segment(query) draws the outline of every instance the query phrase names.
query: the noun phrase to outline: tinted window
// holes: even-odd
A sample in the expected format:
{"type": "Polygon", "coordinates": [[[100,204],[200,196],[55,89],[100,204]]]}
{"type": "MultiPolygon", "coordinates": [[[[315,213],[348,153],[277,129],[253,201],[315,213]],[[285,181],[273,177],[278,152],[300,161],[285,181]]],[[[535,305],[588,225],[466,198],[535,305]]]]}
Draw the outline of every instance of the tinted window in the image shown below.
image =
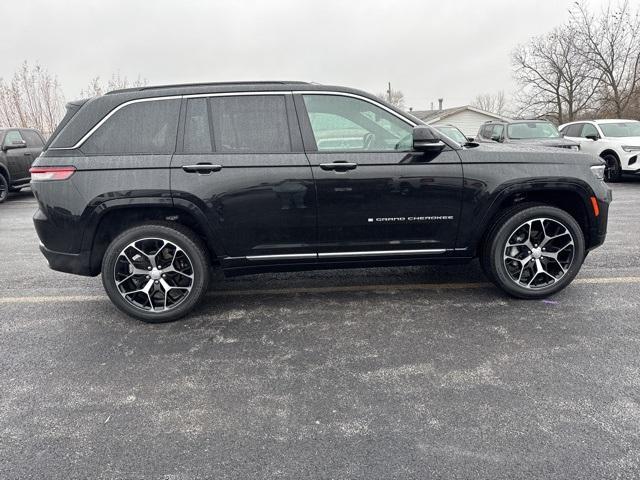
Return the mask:
{"type": "Polygon", "coordinates": [[[564,129],[563,128],[563,132],[566,136],[573,137],[579,137],[580,135],[584,124],[581,123],[577,124],[570,125],[564,129]]]}
{"type": "Polygon", "coordinates": [[[212,97],[210,101],[216,151],[221,152],[250,153],[278,153],[291,151],[291,142],[288,125],[285,100],[284,96],[278,95],[248,95],[246,96],[212,97]]]}
{"type": "Polygon", "coordinates": [[[187,100],[185,120],[184,145],[183,151],[187,153],[209,153],[213,151],[209,123],[209,118],[207,110],[207,100],[203,98],[187,100]]]}
{"type": "Polygon", "coordinates": [[[12,130],[7,132],[5,136],[4,143],[6,145],[10,145],[17,142],[23,142],[24,140],[19,131],[15,130],[12,130]]]}
{"type": "Polygon", "coordinates": [[[367,101],[349,97],[332,95],[304,95],[304,99],[315,140],[319,151],[329,151],[360,150],[383,151],[410,150],[412,143],[412,126],[389,112],[367,101]]]}
{"type": "Polygon", "coordinates": [[[496,124],[493,128],[493,130],[491,136],[492,140],[494,138],[499,139],[501,138],[504,130],[504,125],[500,124],[496,124]]]}
{"type": "Polygon", "coordinates": [[[493,129],[493,125],[489,124],[491,125],[486,125],[482,127],[481,136],[489,140],[491,137],[491,133],[493,129]]]}
{"type": "Polygon", "coordinates": [[[598,132],[595,126],[591,124],[587,123],[583,126],[580,136],[586,138],[587,135],[592,135],[599,136],[598,132]]]}
{"type": "Polygon", "coordinates": [[[22,130],[22,134],[27,143],[27,147],[42,147],[44,144],[41,138],[35,131],[29,130],[22,130]]]}
{"type": "Polygon", "coordinates": [[[119,110],[94,132],[81,147],[82,151],[92,154],[163,154],[174,153],[180,101],[181,100],[171,99],[139,102],[128,105],[119,110]]]}

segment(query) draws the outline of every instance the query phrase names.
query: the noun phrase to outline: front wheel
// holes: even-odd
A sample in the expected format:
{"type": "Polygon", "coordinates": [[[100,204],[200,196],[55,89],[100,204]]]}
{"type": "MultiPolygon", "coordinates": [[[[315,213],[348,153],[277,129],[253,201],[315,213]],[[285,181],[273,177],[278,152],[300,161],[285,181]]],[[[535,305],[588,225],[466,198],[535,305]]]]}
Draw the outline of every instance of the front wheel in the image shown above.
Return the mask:
{"type": "Polygon", "coordinates": [[[131,316],[150,323],[158,323],[176,320],[190,312],[200,301],[206,292],[209,279],[209,263],[207,251],[197,236],[190,230],[180,225],[159,223],[137,226],[125,231],[112,241],[104,255],[102,267],[102,279],[105,290],[112,301],[119,309],[131,316]]]}
{"type": "Polygon", "coordinates": [[[619,182],[622,176],[622,171],[620,163],[618,159],[615,155],[611,154],[606,154],[601,157],[606,162],[605,171],[605,182],[619,182]]]}
{"type": "Polygon", "coordinates": [[[540,205],[515,209],[512,214],[502,218],[493,228],[485,246],[486,264],[493,282],[512,296],[527,299],[544,298],[561,290],[569,284],[579,271],[585,256],[585,245],[583,232],[574,218],[564,210],[549,206],[540,205]]]}

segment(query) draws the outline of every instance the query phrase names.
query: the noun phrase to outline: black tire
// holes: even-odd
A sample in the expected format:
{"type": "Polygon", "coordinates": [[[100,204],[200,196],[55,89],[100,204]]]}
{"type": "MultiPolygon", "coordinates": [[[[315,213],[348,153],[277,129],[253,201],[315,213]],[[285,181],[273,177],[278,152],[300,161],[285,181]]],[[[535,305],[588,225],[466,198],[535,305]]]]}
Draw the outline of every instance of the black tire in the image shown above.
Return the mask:
{"type": "MultiPolygon", "coordinates": [[[[585,257],[585,244],[583,232],[576,220],[567,212],[552,206],[528,203],[512,207],[499,217],[486,236],[481,255],[482,269],[487,271],[492,282],[511,296],[524,299],[536,299],[543,298],[558,292],[567,286],[575,277],[580,269],[585,257]],[[505,254],[507,247],[507,242],[524,223],[540,218],[549,219],[548,227],[552,226],[556,228],[564,227],[573,241],[571,263],[566,265],[566,271],[562,275],[558,268],[561,263],[552,263],[538,248],[536,254],[542,255],[540,262],[548,263],[555,271],[553,276],[546,274],[532,274],[533,289],[517,281],[509,271],[506,264],[510,260],[505,260],[505,254]],[[545,279],[554,283],[535,285],[545,279]]],[[[569,237],[558,237],[568,241],[569,237]]],[[[531,254],[524,252],[523,257],[531,254]]],[[[532,264],[537,262],[531,259],[532,264]]]]}
{"type": "MultiPolygon", "coordinates": [[[[208,251],[195,233],[182,225],[158,222],[137,226],[126,230],[112,241],[105,252],[102,264],[102,280],[106,293],[114,304],[122,311],[128,315],[148,323],[160,323],[174,321],[186,315],[197,306],[205,294],[209,283],[210,265],[208,251]],[[121,269],[123,264],[123,258],[121,254],[127,246],[144,239],[158,239],[169,242],[183,251],[190,266],[193,278],[189,286],[190,291],[171,307],[166,310],[168,290],[151,284],[152,289],[159,289],[159,293],[164,292],[164,310],[156,311],[136,305],[131,299],[125,299],[116,282],[117,268],[121,269]]],[[[139,275],[134,276],[140,279],[136,283],[150,283],[152,277],[139,275]]],[[[152,305],[154,295],[147,295],[146,301],[152,305]]],[[[164,282],[169,285],[169,279],[163,280],[158,279],[153,283],[164,282]]],[[[176,260],[175,252],[169,265],[173,266],[176,260]]],[[[162,268],[158,264],[158,270],[154,267],[154,273],[158,274],[162,268]]],[[[157,259],[156,255],[164,249],[150,255],[157,259]]],[[[145,257],[140,256],[143,261],[145,257]]]]}
{"type": "Polygon", "coordinates": [[[4,176],[4,175],[0,173],[0,203],[3,203],[6,199],[8,195],[9,191],[9,186],[7,180],[4,176]]]}
{"type": "Polygon", "coordinates": [[[606,162],[605,173],[605,181],[613,183],[621,181],[622,173],[621,165],[619,160],[614,154],[609,153],[600,157],[606,162]]]}

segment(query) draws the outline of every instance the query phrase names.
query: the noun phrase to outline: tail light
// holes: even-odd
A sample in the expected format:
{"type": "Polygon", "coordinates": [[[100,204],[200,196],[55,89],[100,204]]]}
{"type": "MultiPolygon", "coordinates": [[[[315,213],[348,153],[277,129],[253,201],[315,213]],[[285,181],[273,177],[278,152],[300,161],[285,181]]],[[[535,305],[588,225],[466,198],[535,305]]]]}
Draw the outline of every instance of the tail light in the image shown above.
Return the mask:
{"type": "Polygon", "coordinates": [[[51,167],[34,167],[30,168],[31,178],[32,181],[44,181],[65,180],[71,177],[76,172],[76,168],[72,166],[63,166],[57,167],[53,166],[51,167]]]}

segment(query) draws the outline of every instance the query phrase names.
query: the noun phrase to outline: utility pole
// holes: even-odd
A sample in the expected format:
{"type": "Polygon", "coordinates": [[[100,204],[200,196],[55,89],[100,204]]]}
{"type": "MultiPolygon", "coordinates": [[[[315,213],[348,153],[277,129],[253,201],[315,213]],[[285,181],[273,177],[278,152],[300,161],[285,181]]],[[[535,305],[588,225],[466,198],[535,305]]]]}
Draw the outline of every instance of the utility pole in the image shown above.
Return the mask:
{"type": "Polygon", "coordinates": [[[388,102],[391,103],[391,83],[389,82],[388,84],[388,88],[387,92],[388,96],[388,102]]]}

